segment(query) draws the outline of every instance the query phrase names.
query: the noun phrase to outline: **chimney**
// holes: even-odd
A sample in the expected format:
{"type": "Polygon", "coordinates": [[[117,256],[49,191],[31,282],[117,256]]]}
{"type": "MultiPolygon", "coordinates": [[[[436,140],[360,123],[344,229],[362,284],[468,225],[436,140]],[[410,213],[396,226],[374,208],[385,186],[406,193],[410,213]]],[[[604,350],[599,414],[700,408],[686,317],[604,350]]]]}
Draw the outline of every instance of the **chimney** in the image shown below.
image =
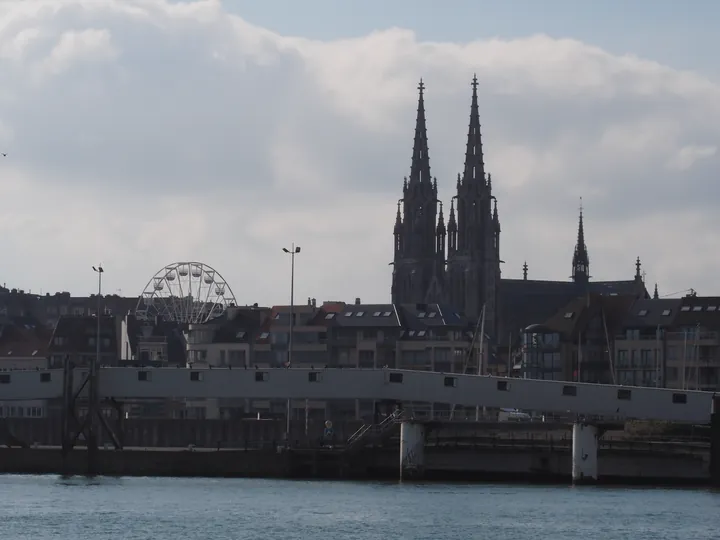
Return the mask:
{"type": "Polygon", "coordinates": [[[312,298],[311,300],[312,304],[311,304],[313,308],[315,308],[317,304],[316,303],[316,298],[312,298]]]}
{"type": "Polygon", "coordinates": [[[307,305],[310,306],[312,305],[311,297],[308,297],[307,301],[307,305]]]}
{"type": "Polygon", "coordinates": [[[356,297],[355,301],[355,305],[360,305],[361,303],[361,299],[358,297],[356,297]]]}

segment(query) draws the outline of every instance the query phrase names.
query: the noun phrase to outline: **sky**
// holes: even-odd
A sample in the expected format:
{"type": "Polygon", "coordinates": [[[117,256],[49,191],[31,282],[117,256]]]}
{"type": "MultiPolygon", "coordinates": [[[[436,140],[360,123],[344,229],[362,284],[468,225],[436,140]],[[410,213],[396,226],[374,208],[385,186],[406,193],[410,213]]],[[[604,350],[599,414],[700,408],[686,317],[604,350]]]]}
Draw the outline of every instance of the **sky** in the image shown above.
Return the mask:
{"type": "Polygon", "coordinates": [[[212,265],[230,285],[238,304],[285,304],[290,300],[290,259],[281,249],[296,243],[295,299],[389,302],[395,209],[410,163],[419,78],[424,79],[431,165],[442,199],[448,203],[463,162],[473,74],[477,74],[486,168],[491,174],[502,226],[501,251],[503,277],[520,278],[526,260],[530,279],[568,279],[577,231],[578,206],[582,197],[592,276],[596,279],[633,279],[636,256],[641,258],[649,290],[657,283],[662,296],[693,289],[702,295],[720,294],[716,276],[720,261],[716,238],[720,220],[720,69],[714,51],[720,50],[720,2],[698,1],[482,0],[367,0],[363,2],[272,0],[185,1],[147,0],[0,0],[0,153],[0,226],[0,284],[38,293],[64,290],[84,296],[97,288],[92,265],[104,264],[104,292],[139,296],[156,272],[173,262],[193,260],[212,265]]]}

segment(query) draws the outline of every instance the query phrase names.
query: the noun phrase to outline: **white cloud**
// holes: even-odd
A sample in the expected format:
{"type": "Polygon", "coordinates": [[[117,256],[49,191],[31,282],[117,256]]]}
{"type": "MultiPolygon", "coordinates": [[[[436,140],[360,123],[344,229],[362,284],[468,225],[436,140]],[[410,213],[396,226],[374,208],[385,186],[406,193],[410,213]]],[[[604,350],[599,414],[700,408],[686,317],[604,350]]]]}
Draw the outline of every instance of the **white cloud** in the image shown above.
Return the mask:
{"type": "Polygon", "coordinates": [[[562,279],[569,275],[576,230],[578,198],[584,197],[587,239],[595,278],[631,278],[636,255],[642,256],[650,283],[658,279],[663,293],[695,287],[702,294],[718,293],[714,278],[720,257],[713,245],[719,188],[720,87],[707,78],[632,56],[617,56],[577,41],[539,35],[511,41],[495,40],[466,43],[423,43],[409,30],[393,28],[357,38],[327,42],[278,35],[226,13],[218,1],[173,4],[160,0],[69,1],[0,3],[0,150],[9,154],[0,161],[0,282],[27,289],[93,291],[92,263],[104,262],[108,288],[137,295],[156,270],[176,259],[205,260],[225,275],[240,302],[285,303],[290,269],[280,249],[294,241],[304,248],[297,262],[297,297],[385,300],[389,297],[394,209],[410,164],[418,78],[425,78],[431,161],[444,200],[449,199],[463,161],[472,73],[478,73],[486,160],[499,199],[505,276],[518,277],[527,259],[531,277],[562,279]]]}

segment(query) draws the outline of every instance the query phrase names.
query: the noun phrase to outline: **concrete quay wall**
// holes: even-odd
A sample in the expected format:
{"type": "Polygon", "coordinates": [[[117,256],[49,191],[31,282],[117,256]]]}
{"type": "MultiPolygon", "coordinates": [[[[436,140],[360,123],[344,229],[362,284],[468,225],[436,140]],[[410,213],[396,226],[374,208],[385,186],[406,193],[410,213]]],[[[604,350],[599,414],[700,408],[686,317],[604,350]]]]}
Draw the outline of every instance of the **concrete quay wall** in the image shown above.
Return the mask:
{"type": "MultiPolygon", "coordinates": [[[[288,455],[272,450],[223,450],[219,451],[201,450],[190,451],[186,449],[129,449],[121,451],[100,450],[98,454],[98,474],[108,476],[243,477],[283,478],[288,476],[288,455]]],[[[87,470],[86,452],[84,448],[77,448],[63,458],[61,449],[44,447],[27,449],[9,448],[0,448],[0,473],[9,474],[45,474],[84,475],[87,470]]]]}
{"type": "MultiPolygon", "coordinates": [[[[425,480],[516,480],[525,482],[542,481],[566,483],[570,481],[572,468],[571,450],[567,448],[544,449],[530,446],[464,446],[441,447],[425,446],[425,480]]],[[[599,483],[655,484],[710,484],[710,462],[708,450],[689,452],[652,452],[626,448],[600,449],[598,456],[599,483]]],[[[396,449],[372,449],[363,456],[362,470],[356,466],[354,470],[371,477],[398,477],[398,455],[396,449]]]]}
{"type": "MultiPolygon", "coordinates": [[[[127,448],[121,451],[101,450],[98,455],[98,472],[103,475],[118,476],[190,476],[223,477],[393,479],[399,478],[399,449],[395,447],[368,448],[349,458],[336,451],[278,452],[277,448],[257,450],[164,448],[127,448]]],[[[535,447],[501,446],[428,446],[425,450],[425,480],[554,482],[569,483],[571,474],[571,454],[568,448],[543,449],[535,447]]],[[[609,449],[599,451],[599,479],[600,483],[674,484],[697,485],[710,483],[709,452],[662,453],[623,449],[609,449]]],[[[49,474],[82,475],[87,471],[86,450],[81,447],[70,452],[64,460],[60,448],[38,447],[29,449],[0,448],[0,473],[49,474]]]]}

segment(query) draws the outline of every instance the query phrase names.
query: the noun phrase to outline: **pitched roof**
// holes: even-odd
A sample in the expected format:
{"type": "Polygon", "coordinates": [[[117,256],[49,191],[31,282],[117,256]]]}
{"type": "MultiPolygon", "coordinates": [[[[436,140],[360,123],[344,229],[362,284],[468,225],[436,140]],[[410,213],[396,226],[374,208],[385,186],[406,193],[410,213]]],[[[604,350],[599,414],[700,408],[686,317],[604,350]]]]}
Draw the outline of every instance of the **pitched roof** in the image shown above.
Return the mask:
{"type": "Polygon", "coordinates": [[[680,312],[681,299],[673,298],[666,299],[638,299],[632,305],[622,323],[622,328],[629,328],[638,329],[645,328],[670,327],[674,325],[677,317],[680,312]]]}
{"type": "Polygon", "coordinates": [[[498,290],[499,320],[499,332],[501,337],[518,332],[533,324],[541,324],[553,316],[567,304],[587,292],[591,294],[609,296],[649,297],[643,282],[633,280],[591,282],[585,285],[569,281],[555,281],[512,279],[502,279],[498,290]]]}
{"type": "Polygon", "coordinates": [[[587,294],[573,299],[561,308],[543,323],[546,328],[558,332],[567,339],[575,339],[579,332],[584,332],[592,319],[599,315],[603,316],[603,322],[607,327],[608,334],[614,334],[616,330],[621,324],[636,298],[632,295],[625,295],[611,296],[596,294],[587,294]]]}
{"type": "Polygon", "coordinates": [[[0,358],[46,358],[51,334],[49,330],[31,317],[7,317],[0,326],[0,358]]]}
{"type": "Polygon", "coordinates": [[[687,296],[680,299],[680,306],[678,314],[675,320],[676,326],[694,326],[699,325],[702,327],[713,330],[720,330],[720,297],[687,296]]]}

